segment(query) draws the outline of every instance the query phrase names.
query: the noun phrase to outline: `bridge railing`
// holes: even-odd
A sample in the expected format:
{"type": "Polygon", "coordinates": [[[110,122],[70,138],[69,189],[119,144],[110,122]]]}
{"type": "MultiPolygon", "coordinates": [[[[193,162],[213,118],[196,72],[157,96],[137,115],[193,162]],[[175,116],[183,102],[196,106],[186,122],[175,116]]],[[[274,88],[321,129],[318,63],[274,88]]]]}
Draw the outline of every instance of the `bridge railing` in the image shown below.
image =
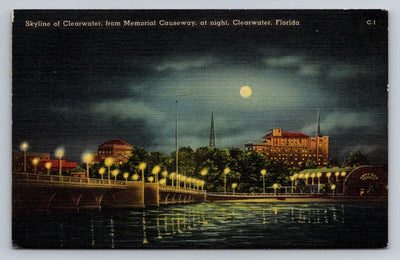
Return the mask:
{"type": "Polygon", "coordinates": [[[26,181],[36,181],[52,183],[66,183],[85,184],[108,185],[116,185],[120,186],[125,185],[128,183],[126,181],[116,180],[99,179],[91,178],[85,178],[69,176],[49,175],[40,174],[26,173],[14,172],[13,175],[13,179],[17,180],[26,181]]]}
{"type": "Polygon", "coordinates": [[[192,189],[180,187],[171,186],[165,185],[161,185],[160,187],[160,191],[169,191],[182,192],[186,192],[191,193],[196,192],[201,194],[202,193],[206,193],[206,191],[204,190],[192,189]]]}
{"type": "Polygon", "coordinates": [[[319,193],[280,193],[274,194],[273,192],[271,193],[239,193],[225,192],[227,193],[221,192],[207,192],[207,195],[228,196],[233,197],[231,196],[250,197],[300,197],[298,196],[305,197],[314,197],[323,196],[327,194],[319,193]]]}

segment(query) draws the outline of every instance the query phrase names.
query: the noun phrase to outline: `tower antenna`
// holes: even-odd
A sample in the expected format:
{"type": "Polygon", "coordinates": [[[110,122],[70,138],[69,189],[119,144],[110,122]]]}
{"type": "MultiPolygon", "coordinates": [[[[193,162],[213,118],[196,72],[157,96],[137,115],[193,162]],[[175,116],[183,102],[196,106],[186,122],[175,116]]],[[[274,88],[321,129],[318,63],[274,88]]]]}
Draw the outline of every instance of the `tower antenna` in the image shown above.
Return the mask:
{"type": "Polygon", "coordinates": [[[176,171],[175,171],[177,176],[178,174],[179,169],[178,165],[179,167],[178,161],[179,157],[178,144],[178,102],[176,99],[176,171]]]}
{"type": "Polygon", "coordinates": [[[214,120],[213,113],[212,111],[211,120],[210,134],[209,147],[214,148],[215,148],[215,137],[214,120]]]}

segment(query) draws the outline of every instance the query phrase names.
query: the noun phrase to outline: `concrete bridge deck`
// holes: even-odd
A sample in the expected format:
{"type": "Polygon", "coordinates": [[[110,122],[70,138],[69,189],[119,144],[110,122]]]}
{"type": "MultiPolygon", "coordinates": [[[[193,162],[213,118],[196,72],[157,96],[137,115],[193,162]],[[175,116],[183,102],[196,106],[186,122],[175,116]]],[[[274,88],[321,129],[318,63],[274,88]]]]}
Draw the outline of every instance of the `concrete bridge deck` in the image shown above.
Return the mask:
{"type": "Polygon", "coordinates": [[[160,186],[159,183],[144,183],[140,181],[128,181],[84,178],[65,176],[13,172],[12,185],[12,196],[13,214],[37,212],[66,211],[76,211],[88,209],[119,208],[142,208],[148,206],[154,206],[179,203],[189,203],[205,201],[206,197],[206,191],[191,189],[187,189],[182,187],[160,186]]]}

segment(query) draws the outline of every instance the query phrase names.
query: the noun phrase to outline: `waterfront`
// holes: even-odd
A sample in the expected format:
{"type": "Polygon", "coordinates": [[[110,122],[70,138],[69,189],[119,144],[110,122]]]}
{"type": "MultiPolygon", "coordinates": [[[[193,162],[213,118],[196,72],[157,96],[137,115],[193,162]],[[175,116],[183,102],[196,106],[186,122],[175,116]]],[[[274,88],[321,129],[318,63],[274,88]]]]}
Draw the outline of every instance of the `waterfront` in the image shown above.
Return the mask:
{"type": "Polygon", "coordinates": [[[204,203],[167,206],[141,210],[99,211],[82,211],[78,213],[69,213],[27,216],[14,216],[12,229],[14,246],[24,248],[200,248],[204,249],[223,248],[378,248],[385,247],[387,243],[387,203],[299,203],[219,202],[217,203],[204,203]]]}

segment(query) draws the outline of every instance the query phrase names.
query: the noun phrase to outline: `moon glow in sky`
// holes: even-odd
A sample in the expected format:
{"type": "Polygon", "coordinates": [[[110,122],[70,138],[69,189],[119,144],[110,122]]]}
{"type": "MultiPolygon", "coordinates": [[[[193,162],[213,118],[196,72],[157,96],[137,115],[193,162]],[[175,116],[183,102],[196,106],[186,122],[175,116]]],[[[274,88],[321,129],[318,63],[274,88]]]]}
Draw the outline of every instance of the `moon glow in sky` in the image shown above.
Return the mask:
{"type": "Polygon", "coordinates": [[[245,86],[241,87],[240,91],[240,95],[245,98],[247,98],[251,96],[252,94],[252,89],[248,86],[245,86]]]}

